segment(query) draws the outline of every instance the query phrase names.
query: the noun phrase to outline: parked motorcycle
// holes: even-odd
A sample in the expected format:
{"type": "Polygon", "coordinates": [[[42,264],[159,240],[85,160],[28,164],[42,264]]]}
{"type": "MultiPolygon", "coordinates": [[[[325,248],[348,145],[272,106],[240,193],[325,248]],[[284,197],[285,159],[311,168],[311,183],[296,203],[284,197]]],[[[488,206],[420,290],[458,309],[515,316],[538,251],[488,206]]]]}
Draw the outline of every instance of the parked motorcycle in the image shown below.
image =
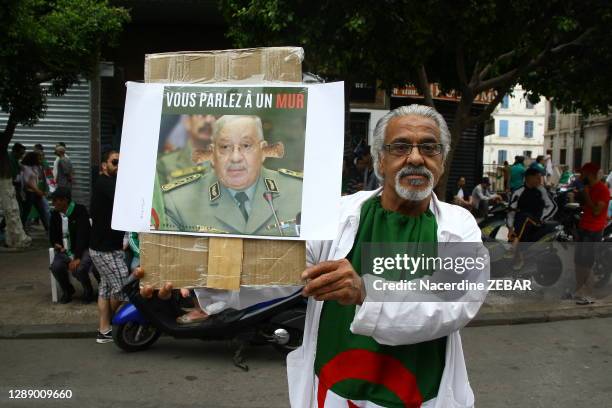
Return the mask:
{"type": "Polygon", "coordinates": [[[481,230],[483,242],[489,251],[491,262],[491,278],[511,277],[525,279],[531,279],[540,286],[551,286],[558,281],[562,273],[562,262],[557,252],[557,247],[554,243],[558,240],[563,228],[558,222],[551,221],[543,224],[540,237],[536,242],[522,243],[520,249],[523,255],[523,266],[515,271],[514,267],[516,260],[512,245],[505,237],[501,238],[497,237],[501,229],[506,223],[508,208],[507,204],[502,202],[492,206],[486,219],[479,223],[481,230]]]}
{"type": "Polygon", "coordinates": [[[114,343],[120,348],[129,352],[146,350],[157,341],[162,333],[180,339],[229,340],[235,345],[234,364],[243,369],[248,370],[241,352],[247,344],[262,345],[271,344],[280,351],[286,353],[300,346],[302,341],[306,306],[306,299],[301,296],[301,290],[285,297],[262,302],[241,310],[227,309],[195,325],[183,326],[176,323],[176,318],[184,313],[182,306],[183,299],[176,292],[169,300],[162,300],[155,296],[150,299],[143,298],[139,292],[139,280],[131,274],[123,290],[130,300],[120,308],[112,319],[112,330],[114,343]]]}

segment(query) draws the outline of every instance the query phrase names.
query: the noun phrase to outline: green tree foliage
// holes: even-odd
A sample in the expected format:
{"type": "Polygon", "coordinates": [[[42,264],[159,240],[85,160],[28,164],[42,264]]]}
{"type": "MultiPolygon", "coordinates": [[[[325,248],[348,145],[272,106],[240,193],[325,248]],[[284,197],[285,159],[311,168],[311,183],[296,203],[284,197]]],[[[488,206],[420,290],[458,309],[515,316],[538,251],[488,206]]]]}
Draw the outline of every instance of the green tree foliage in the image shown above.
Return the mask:
{"type": "Polygon", "coordinates": [[[10,115],[6,127],[0,135],[0,152],[5,152],[17,124],[33,125],[45,114],[47,94],[58,96],[64,94],[69,86],[78,81],[80,76],[89,77],[95,72],[100,52],[103,47],[113,44],[129,16],[125,9],[110,6],[106,0],[3,0],[0,10],[0,90],[0,109],[10,115]],[[49,87],[42,87],[41,83],[51,83],[49,87]]]}
{"type": "MultiPolygon", "coordinates": [[[[223,0],[221,7],[229,27],[229,37],[239,46],[299,45],[305,48],[305,68],[323,75],[342,78],[349,81],[376,78],[382,80],[385,88],[412,82],[421,90],[427,104],[434,106],[434,95],[430,95],[428,83],[438,83],[446,91],[454,90],[462,97],[451,122],[452,148],[460,143],[462,130],[486,121],[504,95],[520,82],[528,91],[530,99],[535,102],[542,95],[553,99],[558,106],[566,110],[582,109],[583,113],[606,110],[612,101],[612,94],[608,91],[612,78],[612,29],[612,2],[604,0],[380,0],[375,2],[363,0],[311,1],[301,0],[223,0]],[[481,114],[474,116],[471,109],[477,94],[492,91],[497,95],[481,114]]],[[[438,186],[438,191],[444,191],[446,183],[444,178],[438,186]]],[[[446,166],[452,162],[452,149],[446,166]]]]}

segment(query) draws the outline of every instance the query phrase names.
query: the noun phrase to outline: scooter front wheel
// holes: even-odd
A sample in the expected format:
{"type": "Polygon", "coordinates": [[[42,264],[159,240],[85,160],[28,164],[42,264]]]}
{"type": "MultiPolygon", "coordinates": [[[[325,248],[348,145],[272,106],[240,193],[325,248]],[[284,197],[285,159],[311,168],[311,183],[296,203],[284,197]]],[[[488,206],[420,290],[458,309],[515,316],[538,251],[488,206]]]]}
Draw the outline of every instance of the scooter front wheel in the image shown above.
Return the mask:
{"type": "Polygon", "coordinates": [[[563,265],[561,260],[555,252],[552,256],[547,256],[536,261],[536,270],[533,276],[534,279],[537,284],[546,287],[554,285],[560,279],[563,269],[563,265]]]}
{"type": "Polygon", "coordinates": [[[112,330],[114,343],[123,350],[130,352],[141,351],[148,348],[157,341],[161,334],[160,330],[153,326],[148,324],[142,324],[135,322],[128,322],[123,324],[114,325],[112,330]]]}

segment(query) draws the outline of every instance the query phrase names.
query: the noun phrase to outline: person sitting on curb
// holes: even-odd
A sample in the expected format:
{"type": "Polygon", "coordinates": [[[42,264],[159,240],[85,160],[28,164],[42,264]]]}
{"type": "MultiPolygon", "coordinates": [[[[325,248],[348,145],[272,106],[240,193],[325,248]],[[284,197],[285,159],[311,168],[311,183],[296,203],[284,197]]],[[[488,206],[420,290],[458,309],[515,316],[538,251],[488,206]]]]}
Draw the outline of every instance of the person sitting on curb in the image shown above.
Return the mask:
{"type": "Polygon", "coordinates": [[[486,219],[489,211],[489,205],[499,202],[502,200],[501,196],[497,194],[492,194],[489,190],[491,185],[490,182],[489,177],[483,177],[481,183],[476,186],[472,191],[471,200],[474,216],[478,219],[486,219]]]}
{"type": "Polygon", "coordinates": [[[50,215],[49,236],[51,244],[55,250],[55,254],[51,267],[53,275],[59,284],[63,292],[59,302],[63,304],[71,302],[75,290],[69,280],[68,271],[80,282],[84,289],[83,300],[84,304],[97,300],[88,274],[92,264],[88,249],[90,236],[90,226],[88,210],[83,205],[77,204],[72,200],[70,190],[65,187],[58,187],[51,196],[55,210],[50,215]]]}

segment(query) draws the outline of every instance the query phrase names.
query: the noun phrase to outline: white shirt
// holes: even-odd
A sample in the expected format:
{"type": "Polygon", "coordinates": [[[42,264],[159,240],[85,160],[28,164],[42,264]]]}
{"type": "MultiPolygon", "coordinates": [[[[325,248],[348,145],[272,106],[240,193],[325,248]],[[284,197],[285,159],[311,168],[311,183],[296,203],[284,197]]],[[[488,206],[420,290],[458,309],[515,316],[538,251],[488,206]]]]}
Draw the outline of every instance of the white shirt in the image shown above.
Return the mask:
{"type": "Polygon", "coordinates": [[[474,208],[478,209],[480,204],[481,199],[482,200],[486,200],[491,199],[494,195],[490,194],[488,190],[484,188],[482,184],[478,184],[474,189],[472,193],[472,204],[474,208]]]}
{"type": "Polygon", "coordinates": [[[457,192],[456,197],[458,197],[460,199],[464,199],[464,192],[462,188],[461,189],[461,186],[457,192]]]}
{"type": "MultiPolygon", "coordinates": [[[[369,336],[381,344],[393,345],[414,344],[448,335],[444,369],[437,397],[424,403],[422,408],[468,408],[474,406],[474,396],[469,384],[459,332],[476,314],[481,306],[480,302],[371,302],[366,295],[365,302],[357,310],[350,328],[352,333],[369,336]]],[[[291,407],[309,408],[317,406],[316,396],[317,380],[314,371],[314,364],[319,320],[323,303],[309,298],[302,346],[287,356],[287,369],[291,407]]],[[[342,197],[340,223],[337,237],[332,241],[307,241],[307,264],[312,265],[325,260],[335,260],[345,258],[353,246],[358,227],[361,207],[365,201],[382,190],[366,191],[342,197]]],[[[481,242],[481,234],[475,220],[469,212],[461,207],[441,202],[432,194],[430,208],[436,218],[438,242],[481,242]]],[[[327,403],[332,401],[331,406],[347,406],[345,402],[332,403],[336,395],[328,391],[327,403]]],[[[366,407],[375,407],[372,403],[367,403],[366,407]]]]}

